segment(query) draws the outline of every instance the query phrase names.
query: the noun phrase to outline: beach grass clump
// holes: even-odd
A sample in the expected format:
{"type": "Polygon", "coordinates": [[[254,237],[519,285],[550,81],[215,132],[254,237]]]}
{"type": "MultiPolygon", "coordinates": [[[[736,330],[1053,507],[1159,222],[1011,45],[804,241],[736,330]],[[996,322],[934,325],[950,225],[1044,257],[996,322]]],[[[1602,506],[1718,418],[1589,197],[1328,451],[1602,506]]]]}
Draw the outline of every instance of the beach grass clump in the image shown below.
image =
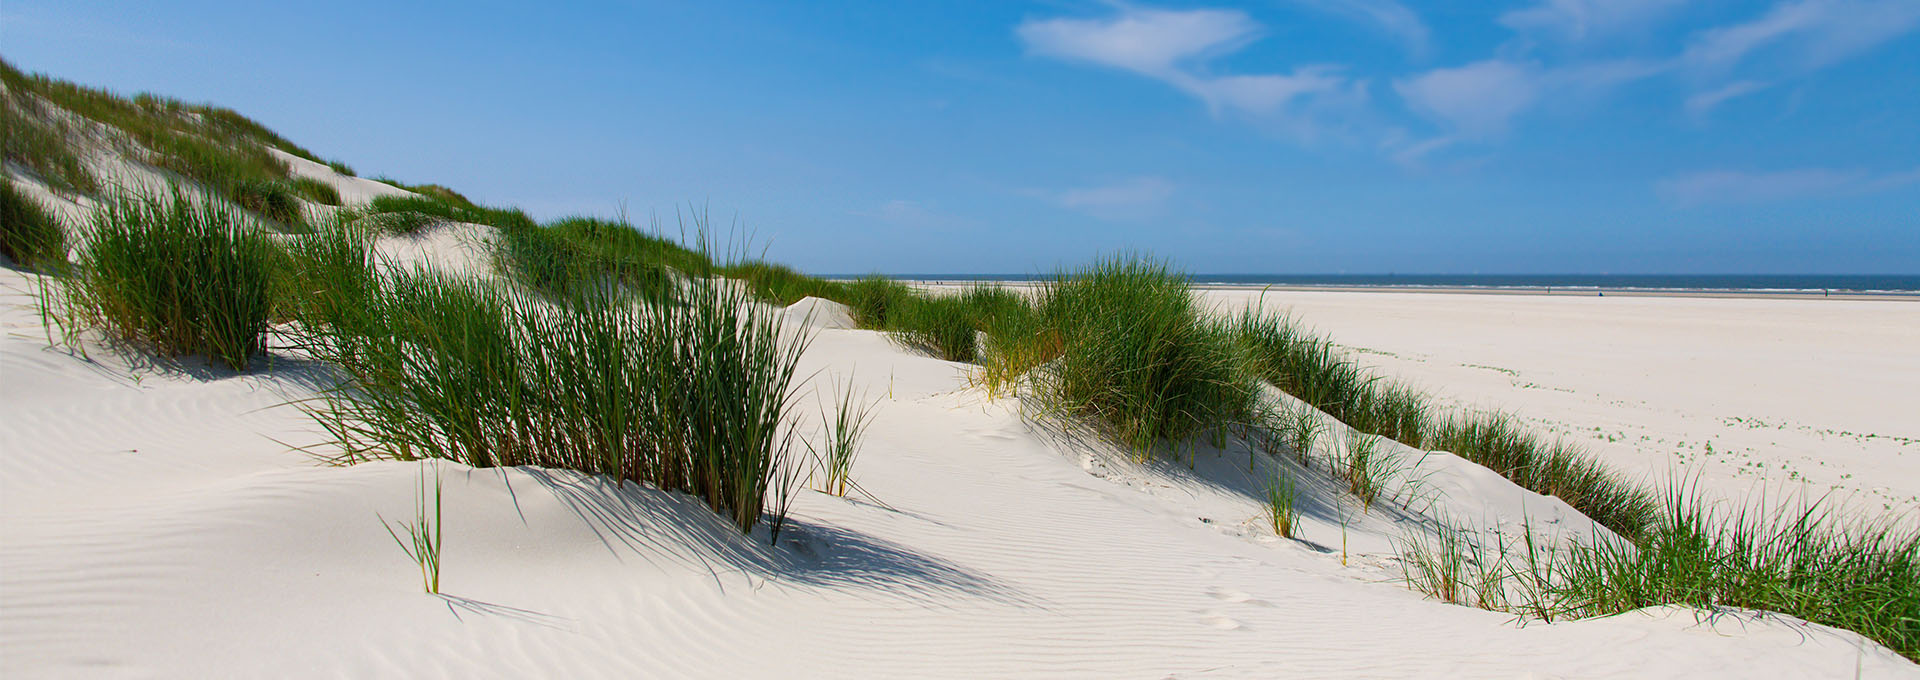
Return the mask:
{"type": "Polygon", "coordinates": [[[314,355],[341,366],[351,380],[313,412],[342,449],[342,460],[446,458],[477,467],[532,465],[576,470],[693,494],[743,531],[753,528],[791,455],[792,436],[786,422],[796,362],[806,342],[782,332],[775,316],[751,304],[735,286],[689,284],[670,301],[580,292],[563,305],[503,284],[418,270],[375,282],[371,298],[341,324],[316,318],[313,337],[302,341],[314,355]]]}
{"type": "Polygon", "coordinates": [[[336,173],[342,175],[351,177],[357,176],[355,171],[351,166],[344,162],[336,160],[331,160],[324,162],[328,167],[336,173]]]}
{"type": "Polygon", "coordinates": [[[1657,515],[1635,541],[1605,535],[1578,541],[1550,541],[1528,526],[1522,539],[1510,542],[1496,532],[1493,544],[1477,541],[1464,532],[1442,525],[1432,536],[1420,533],[1398,543],[1404,575],[1409,587],[1440,600],[1547,620],[1607,616],[1652,606],[1679,605],[1714,610],[1741,608],[1776,612],[1860,633],[1911,659],[1920,659],[1920,535],[1898,518],[1863,523],[1840,516],[1835,508],[1820,501],[1774,506],[1763,502],[1733,505],[1702,502],[1686,485],[1675,483],[1658,502],[1657,515]]]}
{"type": "Polygon", "coordinates": [[[889,327],[891,313],[916,295],[914,291],[905,285],[880,275],[875,274],[862,277],[848,284],[845,291],[846,299],[839,301],[848,306],[854,321],[861,328],[884,330],[889,327]]]}
{"type": "Polygon", "coordinates": [[[904,344],[948,361],[972,363],[978,357],[977,315],[964,297],[951,295],[914,295],[899,298],[889,305],[887,324],[895,338],[904,344]]]}
{"type": "Polygon", "coordinates": [[[321,180],[310,177],[298,177],[290,180],[290,187],[293,193],[309,201],[319,204],[333,206],[338,206],[342,204],[342,199],[337,189],[333,185],[321,180]]]}
{"type": "Polygon", "coordinates": [[[1036,396],[1056,412],[1083,417],[1104,427],[1111,436],[1144,457],[1160,442],[1179,443],[1207,429],[1222,433],[1229,425],[1247,420],[1254,406],[1254,386],[1228,328],[1207,316],[1192,296],[1187,278],[1169,270],[1164,264],[1142,257],[1124,255],[1102,259],[1048,283],[1038,310],[1043,328],[1039,337],[1056,339],[1060,352],[1039,380],[1036,396]]]}
{"type": "Polygon", "coordinates": [[[8,178],[0,178],[0,253],[19,266],[32,269],[54,270],[65,264],[67,257],[67,238],[65,229],[56,215],[8,178]]]}
{"type": "Polygon", "coordinates": [[[569,217],[541,226],[503,227],[499,265],[503,271],[528,286],[564,300],[574,298],[584,291],[621,289],[657,297],[670,293],[678,280],[709,275],[713,268],[710,258],[664,238],[643,232],[624,221],[585,217],[569,217]]]}
{"type": "Polygon", "coordinates": [[[1603,541],[1574,547],[1558,558],[1549,587],[1551,600],[1539,608],[1560,616],[1601,616],[1662,604],[1762,609],[1861,633],[1912,659],[1920,660],[1920,533],[1895,521],[1850,525],[1820,501],[1766,511],[1763,503],[1726,510],[1690,498],[1677,484],[1664,496],[1658,521],[1636,542],[1603,541]]]}
{"type": "Polygon", "coordinates": [[[225,192],[230,199],[241,206],[277,224],[289,226],[305,226],[304,210],[296,196],[296,187],[288,181],[271,179],[249,179],[236,182],[225,192]]]}
{"type": "Polygon", "coordinates": [[[115,338],[145,346],[166,357],[194,352],[236,370],[245,370],[263,349],[268,322],[275,306],[272,297],[276,246],[252,220],[220,200],[175,189],[163,194],[124,193],[106,197],[93,215],[90,230],[80,244],[74,275],[65,281],[65,307],[77,321],[104,329],[115,338]]]}

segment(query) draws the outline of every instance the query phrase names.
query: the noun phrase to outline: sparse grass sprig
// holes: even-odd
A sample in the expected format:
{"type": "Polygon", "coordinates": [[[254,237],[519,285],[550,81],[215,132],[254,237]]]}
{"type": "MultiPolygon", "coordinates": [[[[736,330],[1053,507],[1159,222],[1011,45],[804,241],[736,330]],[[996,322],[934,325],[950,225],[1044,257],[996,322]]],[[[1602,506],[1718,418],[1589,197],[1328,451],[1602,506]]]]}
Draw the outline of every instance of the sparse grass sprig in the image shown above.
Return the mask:
{"type": "Polygon", "coordinates": [[[1294,479],[1284,472],[1276,471],[1274,478],[1270,480],[1265,490],[1264,508],[1269,525],[1276,535],[1286,538],[1294,538],[1298,522],[1298,513],[1295,504],[1297,490],[1294,479]]]}
{"type": "Polygon", "coordinates": [[[845,496],[852,487],[851,468],[859,450],[861,438],[875,415],[874,407],[878,402],[866,402],[863,395],[856,392],[850,384],[844,389],[835,389],[836,398],[830,415],[823,409],[823,443],[817,446],[810,441],[805,442],[820,472],[820,491],[835,496],[845,496]]]}
{"type": "Polygon", "coordinates": [[[423,588],[428,594],[438,594],[440,590],[441,553],[444,545],[443,534],[443,485],[436,467],[432,489],[432,514],[428,513],[425,465],[423,463],[419,476],[419,487],[416,494],[414,519],[410,521],[389,522],[380,516],[383,525],[395,542],[420,569],[423,588]],[[401,537],[401,532],[408,536],[404,541],[401,537]],[[399,531],[394,530],[397,523],[399,531]]]}

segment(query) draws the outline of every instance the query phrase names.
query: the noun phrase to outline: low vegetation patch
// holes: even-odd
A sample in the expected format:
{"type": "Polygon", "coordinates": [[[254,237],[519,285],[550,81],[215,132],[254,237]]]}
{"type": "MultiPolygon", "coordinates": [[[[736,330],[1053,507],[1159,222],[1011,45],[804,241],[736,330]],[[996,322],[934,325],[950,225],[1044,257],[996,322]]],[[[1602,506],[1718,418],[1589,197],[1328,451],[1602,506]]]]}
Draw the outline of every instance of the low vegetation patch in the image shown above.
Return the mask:
{"type": "Polygon", "coordinates": [[[1408,585],[1437,599],[1548,620],[1610,615],[1658,605],[1685,605],[1713,609],[1733,607],[1777,612],[1861,633],[1912,659],[1920,658],[1920,534],[1891,521],[1863,525],[1846,522],[1818,502],[1802,504],[1795,510],[1763,510],[1763,504],[1729,510],[1700,503],[1676,484],[1660,503],[1658,516],[1636,542],[1605,538],[1589,542],[1555,543],[1530,531],[1517,542],[1496,536],[1491,544],[1445,525],[1432,534],[1416,534],[1401,543],[1400,554],[1408,585]]]}
{"type": "Polygon", "coordinates": [[[323,205],[338,206],[342,205],[342,199],[337,189],[329,183],[310,177],[299,177],[291,180],[290,185],[293,192],[309,201],[323,205]]]}
{"type": "Polygon", "coordinates": [[[65,191],[92,194],[100,189],[99,181],[82,159],[82,152],[72,140],[76,132],[62,119],[57,117],[28,91],[16,86],[24,77],[0,60],[0,73],[4,73],[5,96],[0,96],[0,156],[6,163],[25,168],[50,186],[65,191]]]}
{"type": "Polygon", "coordinates": [[[19,187],[9,178],[0,177],[0,252],[17,265],[31,269],[52,270],[65,264],[67,257],[67,243],[66,232],[55,214],[19,187]]]}
{"type": "Polygon", "coordinates": [[[1145,457],[1159,443],[1179,443],[1207,429],[1222,435],[1229,424],[1245,422],[1254,410],[1254,386],[1227,328],[1208,317],[1193,299],[1188,279],[1149,259],[1123,256],[1100,260],[1050,283],[1039,306],[1040,332],[1027,341],[1057,345],[1060,353],[1038,377],[1038,396],[1057,412],[1085,417],[1105,427],[1117,440],[1145,457]]]}
{"type": "Polygon", "coordinates": [[[162,355],[200,354],[236,370],[245,370],[263,349],[268,321],[273,310],[273,270],[277,246],[246,216],[211,196],[191,194],[177,188],[160,195],[122,193],[103,199],[81,244],[73,275],[65,280],[61,297],[66,319],[100,328],[118,339],[145,346],[162,355]]]}
{"type": "Polygon", "coordinates": [[[786,419],[796,363],[805,341],[783,335],[775,317],[748,303],[744,293],[728,286],[692,285],[669,301],[586,294],[559,306],[508,286],[418,271],[370,283],[368,299],[307,320],[316,335],[304,342],[315,355],[342,366],[353,380],[313,412],[352,460],[380,457],[453,459],[477,467],[537,465],[611,476],[693,494],[745,532],[757,523],[792,451],[792,435],[786,419]]]}

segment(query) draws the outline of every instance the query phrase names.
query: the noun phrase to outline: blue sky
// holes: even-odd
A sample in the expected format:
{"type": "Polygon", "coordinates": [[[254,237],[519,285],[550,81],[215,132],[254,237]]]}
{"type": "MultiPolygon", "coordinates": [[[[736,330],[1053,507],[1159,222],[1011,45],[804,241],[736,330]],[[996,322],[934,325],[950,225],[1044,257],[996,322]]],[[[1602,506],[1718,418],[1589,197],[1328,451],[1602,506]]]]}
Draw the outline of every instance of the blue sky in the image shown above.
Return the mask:
{"type": "Polygon", "coordinates": [[[0,53],[20,67],[127,92],[148,91],[233,107],[363,174],[448,184],[483,202],[522,206],[542,218],[578,212],[674,220],[690,204],[707,207],[720,226],[740,225],[771,258],[823,273],[1034,273],[1120,249],[1145,249],[1206,273],[1920,273],[1920,0],[1517,0],[1507,1],[1275,0],[1248,3],[746,2],[129,2],[8,0],[0,9],[0,53]]]}

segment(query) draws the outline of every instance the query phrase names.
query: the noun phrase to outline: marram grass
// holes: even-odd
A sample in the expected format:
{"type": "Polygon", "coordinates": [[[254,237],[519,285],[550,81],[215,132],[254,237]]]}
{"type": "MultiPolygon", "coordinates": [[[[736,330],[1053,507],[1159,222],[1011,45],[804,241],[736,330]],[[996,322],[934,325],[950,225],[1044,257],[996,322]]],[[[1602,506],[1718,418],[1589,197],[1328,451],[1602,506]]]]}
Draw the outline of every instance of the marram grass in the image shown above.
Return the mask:
{"type": "MultiPolygon", "coordinates": [[[[586,293],[562,305],[506,285],[413,271],[369,284],[362,304],[329,308],[337,317],[316,314],[304,344],[316,356],[341,366],[352,379],[313,411],[350,460],[370,458],[446,458],[477,467],[537,465],[606,475],[694,494],[745,532],[759,522],[780,470],[791,466],[793,435],[787,419],[796,363],[806,339],[783,332],[775,317],[748,303],[743,290],[727,286],[691,284],[670,301],[586,293]]],[[[339,257],[343,269],[353,267],[350,257],[339,257]]]]}
{"type": "Polygon", "coordinates": [[[81,243],[73,275],[64,281],[61,297],[70,319],[103,329],[117,339],[144,346],[162,355],[200,354],[236,370],[247,369],[264,348],[266,328],[273,309],[273,270],[277,247],[249,217],[213,196],[175,189],[163,194],[117,194],[104,198],[92,218],[91,228],[81,243]]]}
{"type": "Polygon", "coordinates": [[[56,215],[18,186],[9,178],[0,178],[0,252],[17,265],[31,269],[54,270],[65,264],[67,257],[67,238],[65,229],[56,215]]]}

